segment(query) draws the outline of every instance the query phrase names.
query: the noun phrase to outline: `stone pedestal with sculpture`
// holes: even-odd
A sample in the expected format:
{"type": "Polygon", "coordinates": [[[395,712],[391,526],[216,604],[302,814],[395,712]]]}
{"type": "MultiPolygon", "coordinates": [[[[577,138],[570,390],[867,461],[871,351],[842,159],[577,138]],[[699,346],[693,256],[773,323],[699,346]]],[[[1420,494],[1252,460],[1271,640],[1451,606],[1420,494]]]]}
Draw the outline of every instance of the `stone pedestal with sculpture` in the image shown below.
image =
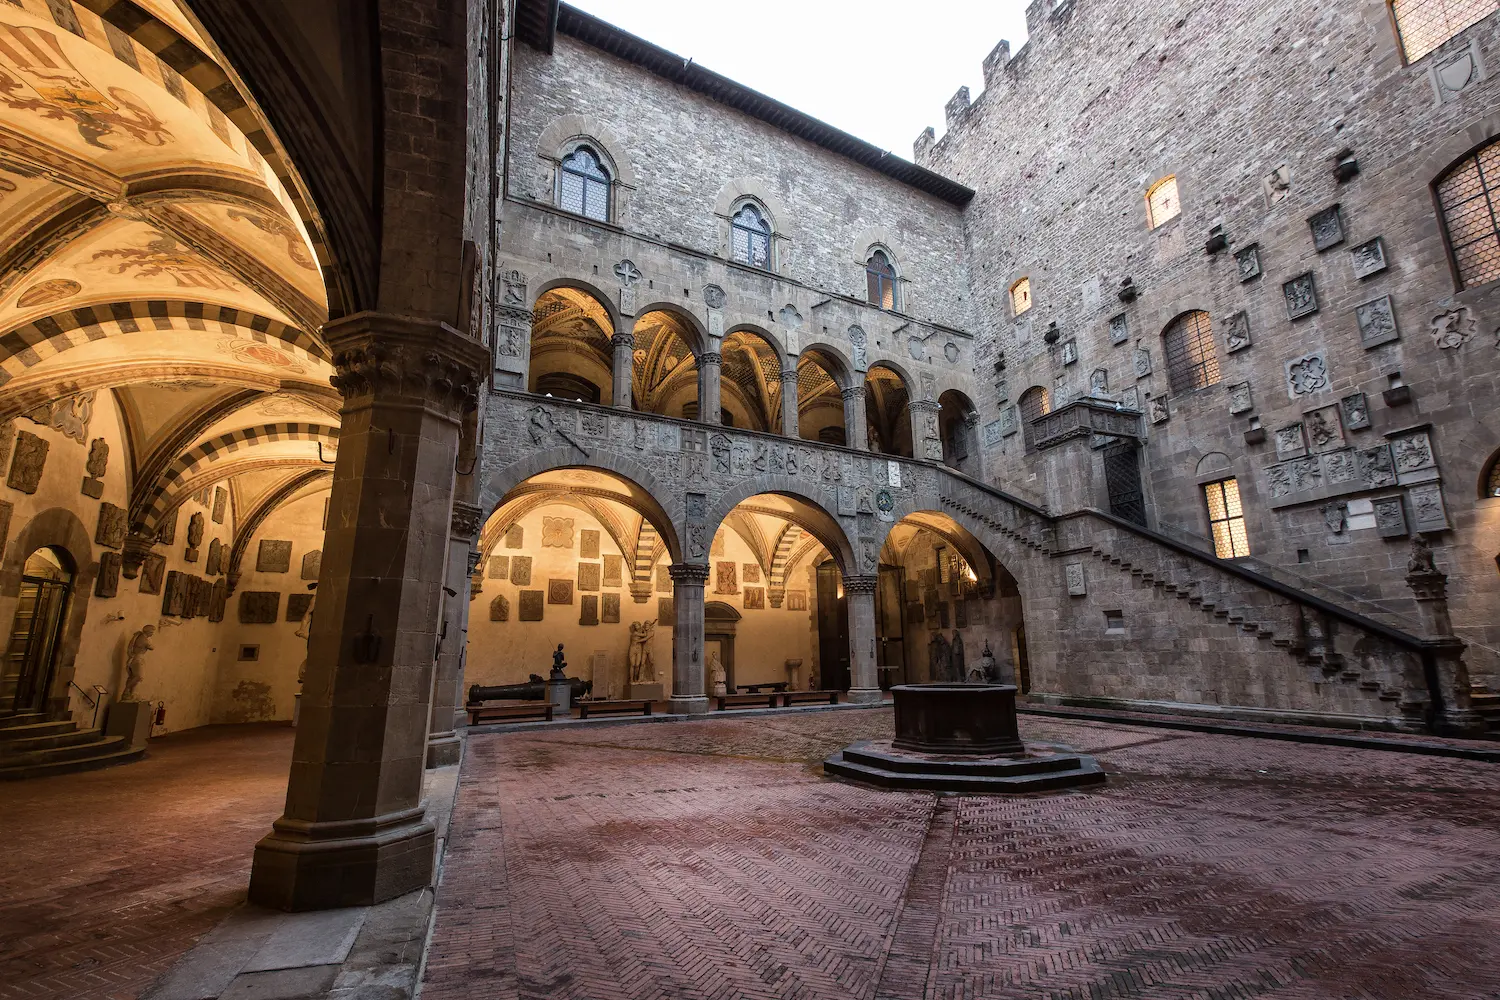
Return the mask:
{"type": "Polygon", "coordinates": [[[627,681],[625,689],[625,699],[659,701],[665,698],[665,686],[658,680],[651,647],[658,621],[653,619],[648,621],[632,622],[629,627],[630,638],[627,656],[627,681]]]}
{"type": "Polygon", "coordinates": [[[1472,707],[1472,685],[1463,655],[1466,644],[1454,635],[1446,598],[1446,575],[1437,569],[1433,553],[1424,535],[1418,534],[1413,537],[1406,581],[1414,596],[1421,622],[1423,664],[1432,704],[1432,728],[1441,735],[1468,738],[1482,737],[1485,732],[1485,719],[1472,707]]]}

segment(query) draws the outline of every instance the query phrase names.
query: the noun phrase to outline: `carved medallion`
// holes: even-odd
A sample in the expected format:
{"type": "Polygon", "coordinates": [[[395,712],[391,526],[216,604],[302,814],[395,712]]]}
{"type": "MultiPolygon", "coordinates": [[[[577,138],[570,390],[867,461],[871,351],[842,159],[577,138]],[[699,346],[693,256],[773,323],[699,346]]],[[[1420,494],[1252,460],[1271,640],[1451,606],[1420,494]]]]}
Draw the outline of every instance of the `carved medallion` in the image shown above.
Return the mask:
{"type": "Polygon", "coordinates": [[[548,605],[569,605],[573,604],[574,581],[567,579],[548,579],[547,601],[548,605]]]}

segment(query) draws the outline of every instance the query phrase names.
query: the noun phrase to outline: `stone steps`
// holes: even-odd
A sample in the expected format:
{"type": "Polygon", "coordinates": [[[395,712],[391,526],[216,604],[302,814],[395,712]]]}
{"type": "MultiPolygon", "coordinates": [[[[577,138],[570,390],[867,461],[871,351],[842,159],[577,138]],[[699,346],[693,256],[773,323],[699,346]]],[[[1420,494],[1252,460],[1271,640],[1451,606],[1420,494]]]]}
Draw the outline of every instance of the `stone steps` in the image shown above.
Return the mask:
{"type": "Polygon", "coordinates": [[[107,737],[98,729],[80,729],[70,720],[50,720],[40,713],[24,713],[0,717],[0,780],[17,780],[92,769],[135,759],[144,754],[144,747],[128,748],[125,737],[107,737]]]}

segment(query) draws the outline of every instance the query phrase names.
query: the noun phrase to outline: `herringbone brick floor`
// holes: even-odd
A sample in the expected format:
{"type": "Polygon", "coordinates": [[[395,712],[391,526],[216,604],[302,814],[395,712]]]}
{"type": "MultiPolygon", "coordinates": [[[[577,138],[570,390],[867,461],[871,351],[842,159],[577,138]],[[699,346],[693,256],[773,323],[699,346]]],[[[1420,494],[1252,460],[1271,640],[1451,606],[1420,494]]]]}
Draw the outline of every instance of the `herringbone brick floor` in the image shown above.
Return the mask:
{"type": "Polygon", "coordinates": [[[1023,716],[1023,734],[1096,753],[1112,775],[1103,789],[1019,798],[953,797],[876,790],[822,779],[818,761],[853,739],[889,737],[891,713],[887,710],[471,736],[446,860],[423,1000],[467,998],[903,998],[1141,998],[1500,999],[1500,768],[1479,763],[1023,716]]]}
{"type": "Polygon", "coordinates": [[[145,760],[114,768],[0,785],[0,1000],[133,999],[245,896],[253,847],[282,810],[294,733],[289,727],[239,726],[205,728],[154,741],[145,760]]]}

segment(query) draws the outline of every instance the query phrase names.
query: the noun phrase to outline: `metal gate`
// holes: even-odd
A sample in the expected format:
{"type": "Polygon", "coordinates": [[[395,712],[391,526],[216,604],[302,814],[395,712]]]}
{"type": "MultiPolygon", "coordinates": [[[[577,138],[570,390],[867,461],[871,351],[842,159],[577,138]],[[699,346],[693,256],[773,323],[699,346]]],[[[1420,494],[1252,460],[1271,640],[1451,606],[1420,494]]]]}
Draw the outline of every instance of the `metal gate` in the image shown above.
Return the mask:
{"type": "Polygon", "coordinates": [[[1110,512],[1117,516],[1146,527],[1144,497],[1139,466],[1139,446],[1133,442],[1119,442],[1104,448],[1104,460],[1110,512]]]}

